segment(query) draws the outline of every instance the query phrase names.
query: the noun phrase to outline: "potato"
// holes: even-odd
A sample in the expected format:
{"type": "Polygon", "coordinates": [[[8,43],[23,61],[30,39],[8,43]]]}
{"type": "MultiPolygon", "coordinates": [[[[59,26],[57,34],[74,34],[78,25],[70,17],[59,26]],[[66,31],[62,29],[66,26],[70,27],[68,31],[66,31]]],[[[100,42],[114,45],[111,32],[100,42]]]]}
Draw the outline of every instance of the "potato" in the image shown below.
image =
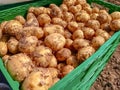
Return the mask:
{"type": "Polygon", "coordinates": [[[53,79],[58,77],[58,69],[54,68],[48,68],[48,70],[49,70],[51,75],[53,79]]]}
{"type": "Polygon", "coordinates": [[[77,30],[78,26],[78,23],[76,21],[72,21],[68,23],[68,27],[66,27],[70,30],[69,31],[73,33],[73,32],[77,30]]]}
{"type": "Polygon", "coordinates": [[[85,25],[85,23],[78,23],[78,29],[82,29],[85,25]]]}
{"type": "Polygon", "coordinates": [[[6,42],[0,41],[0,56],[3,56],[7,54],[8,50],[6,42]]]}
{"type": "Polygon", "coordinates": [[[80,61],[78,62],[82,62],[91,56],[95,51],[95,49],[93,47],[89,46],[85,47],[84,47],[78,50],[77,57],[77,59],[80,61]]]}
{"type": "Polygon", "coordinates": [[[97,19],[101,24],[105,23],[109,23],[111,21],[110,17],[111,18],[109,14],[107,13],[100,13],[97,18],[97,19]]]}
{"type": "Polygon", "coordinates": [[[71,57],[71,51],[70,50],[66,48],[64,48],[60,49],[56,54],[56,57],[58,61],[65,61],[70,55],[71,57]]]}
{"type": "Polygon", "coordinates": [[[95,34],[95,31],[91,28],[85,27],[81,30],[83,30],[85,39],[87,39],[91,40],[95,34]]]}
{"type": "Polygon", "coordinates": [[[87,3],[86,0],[76,0],[76,4],[80,4],[83,5],[87,3]]]}
{"type": "Polygon", "coordinates": [[[75,14],[81,11],[82,8],[80,4],[79,4],[75,6],[70,6],[69,8],[69,12],[73,13],[74,14],[75,14]]]}
{"type": "Polygon", "coordinates": [[[90,15],[84,11],[80,12],[76,14],[75,15],[76,21],[81,22],[86,22],[90,19],[90,15]]]}
{"type": "Polygon", "coordinates": [[[65,48],[72,49],[73,49],[72,42],[73,44],[73,40],[71,39],[66,39],[66,41],[65,48]]]}
{"type": "Polygon", "coordinates": [[[97,29],[99,30],[96,30],[96,36],[100,36],[98,35],[102,36],[105,40],[108,40],[110,37],[109,33],[108,33],[105,31],[101,29],[97,29]]]}
{"type": "Polygon", "coordinates": [[[84,9],[82,10],[84,10],[89,14],[93,13],[92,12],[92,8],[90,7],[84,7],[84,9]]]}
{"type": "Polygon", "coordinates": [[[58,6],[54,4],[50,4],[50,6],[49,6],[51,10],[50,15],[52,18],[55,17],[61,18],[63,15],[61,10],[58,6]]]}
{"type": "Polygon", "coordinates": [[[40,14],[37,18],[38,21],[40,26],[44,26],[46,24],[50,24],[51,20],[50,16],[47,14],[40,14]]]}
{"type": "Polygon", "coordinates": [[[64,28],[66,28],[67,24],[68,23],[60,18],[52,18],[52,23],[55,24],[60,25],[64,28]]]}
{"type": "Polygon", "coordinates": [[[92,9],[92,13],[99,13],[99,11],[100,11],[98,7],[93,7],[92,9]]]}
{"type": "Polygon", "coordinates": [[[91,28],[95,30],[100,28],[100,24],[98,20],[88,20],[88,23],[87,21],[86,26],[91,28]]]}
{"type": "Polygon", "coordinates": [[[52,86],[57,83],[60,79],[59,78],[55,78],[54,77],[52,86]]]}
{"type": "Polygon", "coordinates": [[[111,30],[110,28],[110,24],[109,23],[105,23],[100,25],[102,26],[100,28],[107,31],[107,32],[111,30]]]}
{"type": "Polygon", "coordinates": [[[8,40],[7,45],[8,49],[10,53],[15,54],[18,52],[18,40],[15,39],[17,38],[12,37],[8,40]]]}
{"type": "Polygon", "coordinates": [[[14,55],[13,55],[8,58],[8,61],[6,66],[8,71],[13,78],[19,82],[22,82],[29,74],[32,70],[34,66],[31,59],[25,54],[21,53],[18,54],[14,55]]]}
{"type": "Polygon", "coordinates": [[[45,38],[45,39],[44,41],[45,45],[52,49],[54,51],[55,51],[59,50],[63,48],[66,42],[65,38],[63,38],[65,37],[58,33],[54,33],[49,35],[45,38]]]}
{"type": "Polygon", "coordinates": [[[68,39],[72,38],[72,33],[70,31],[66,30],[64,32],[64,36],[67,40],[68,39]]]}
{"type": "Polygon", "coordinates": [[[39,27],[39,23],[36,17],[33,13],[28,13],[27,16],[27,20],[24,26],[27,27],[32,26],[39,27]]]}
{"type": "Polygon", "coordinates": [[[53,81],[52,80],[51,74],[50,74],[49,70],[45,68],[42,68],[38,71],[33,71],[24,81],[22,85],[22,90],[32,90],[30,89],[35,90],[49,90],[47,89],[51,87],[49,86],[51,86],[53,81]],[[42,69],[44,70],[41,70],[42,69]]]}
{"type": "Polygon", "coordinates": [[[71,6],[75,5],[76,1],[77,0],[63,0],[63,4],[66,4],[68,7],[71,6]]]}
{"type": "Polygon", "coordinates": [[[120,30],[120,19],[116,19],[118,20],[113,20],[110,24],[110,26],[111,30],[116,31],[120,30]]]}
{"type": "Polygon", "coordinates": [[[15,17],[15,20],[19,21],[22,25],[24,25],[26,21],[24,17],[20,15],[19,15],[15,17]]]}
{"type": "Polygon", "coordinates": [[[61,3],[60,8],[62,11],[63,12],[67,12],[68,10],[68,8],[66,4],[62,4],[61,3]]]}
{"type": "Polygon", "coordinates": [[[79,30],[74,31],[73,35],[72,36],[73,41],[74,40],[78,38],[80,39],[84,38],[84,34],[83,31],[78,29],[79,30]]]}
{"type": "Polygon", "coordinates": [[[70,12],[64,12],[63,15],[63,20],[64,20],[69,23],[70,21],[74,20],[74,15],[70,12]]]}
{"type": "Polygon", "coordinates": [[[46,14],[50,15],[51,9],[50,8],[42,7],[36,7],[33,12],[36,16],[37,16],[41,14],[46,14]]]}
{"type": "Polygon", "coordinates": [[[5,34],[3,34],[0,40],[0,41],[5,42],[7,42],[9,40],[10,36],[11,35],[5,34]]]}
{"type": "Polygon", "coordinates": [[[76,50],[80,50],[79,49],[84,47],[89,46],[89,41],[84,39],[75,39],[73,42],[73,46],[76,50]]]}
{"type": "Polygon", "coordinates": [[[3,33],[7,32],[5,30],[5,25],[9,22],[7,21],[3,21],[2,23],[1,21],[0,28],[1,28],[3,33]]]}
{"type": "Polygon", "coordinates": [[[22,25],[19,21],[15,20],[11,20],[7,22],[4,29],[5,29],[5,33],[9,34],[10,35],[15,36],[15,34],[17,34],[21,29],[22,31],[23,26],[22,25]]]}
{"type": "Polygon", "coordinates": [[[23,37],[31,36],[35,36],[39,39],[43,38],[44,34],[44,33],[41,27],[38,27],[30,26],[28,27],[24,27],[22,31],[20,31],[17,35],[16,33],[16,37],[18,40],[22,38],[23,37]]]}
{"type": "Polygon", "coordinates": [[[3,34],[2,33],[2,29],[0,27],[0,39],[1,39],[3,34]]]}
{"type": "Polygon", "coordinates": [[[70,65],[74,67],[74,68],[78,66],[79,65],[79,61],[78,61],[76,56],[72,55],[68,58],[67,57],[66,64],[69,65],[70,65]]]}
{"type": "Polygon", "coordinates": [[[97,37],[93,37],[92,42],[92,46],[96,49],[98,49],[101,45],[105,43],[105,39],[101,36],[95,36],[97,37]]]}
{"type": "Polygon", "coordinates": [[[6,65],[10,56],[11,55],[7,55],[7,54],[3,56],[2,59],[4,63],[4,64],[6,68],[6,65]]]}
{"type": "Polygon", "coordinates": [[[43,29],[45,36],[47,36],[54,33],[58,33],[62,35],[64,35],[64,30],[62,26],[58,25],[47,25],[49,26],[45,26],[43,29]]]}
{"type": "Polygon", "coordinates": [[[63,76],[64,76],[70,73],[74,68],[74,67],[70,65],[67,65],[63,67],[62,72],[63,76]]]}
{"type": "Polygon", "coordinates": [[[120,19],[120,12],[118,11],[116,11],[110,14],[112,18],[112,20],[120,19]]]}
{"type": "Polygon", "coordinates": [[[55,57],[52,53],[51,49],[47,47],[43,46],[39,46],[37,47],[36,47],[34,52],[33,53],[33,60],[34,60],[36,65],[38,66],[45,67],[56,67],[57,65],[57,61],[55,57]]]}
{"type": "Polygon", "coordinates": [[[90,19],[95,20],[96,20],[99,15],[98,13],[93,13],[90,15],[90,19]]]}
{"type": "Polygon", "coordinates": [[[37,46],[44,45],[44,42],[42,40],[38,40],[37,46]]]}
{"type": "Polygon", "coordinates": [[[34,11],[36,7],[31,7],[28,9],[28,13],[34,13],[34,11]]]}
{"type": "Polygon", "coordinates": [[[48,14],[49,16],[51,9],[50,8],[42,7],[36,7],[34,10],[34,14],[37,16],[41,14],[48,14]]]}
{"type": "Polygon", "coordinates": [[[18,47],[19,51],[23,52],[24,53],[30,53],[34,51],[36,46],[37,46],[38,40],[35,36],[30,36],[28,37],[24,37],[19,40],[18,47]]]}
{"type": "Polygon", "coordinates": [[[110,31],[109,34],[110,35],[112,36],[115,32],[116,31],[110,31]]]}
{"type": "Polygon", "coordinates": [[[67,64],[63,63],[60,63],[57,65],[57,69],[60,71],[62,71],[63,67],[67,64]]]}

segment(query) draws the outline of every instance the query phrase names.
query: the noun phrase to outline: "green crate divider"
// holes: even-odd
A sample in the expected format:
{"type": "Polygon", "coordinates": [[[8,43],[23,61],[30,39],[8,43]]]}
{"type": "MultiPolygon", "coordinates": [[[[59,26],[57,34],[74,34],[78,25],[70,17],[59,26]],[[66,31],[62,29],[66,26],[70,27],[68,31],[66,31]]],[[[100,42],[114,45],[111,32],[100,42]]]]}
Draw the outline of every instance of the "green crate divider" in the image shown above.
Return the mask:
{"type": "Polygon", "coordinates": [[[0,10],[3,10],[11,8],[22,5],[35,2],[35,0],[30,0],[32,1],[27,1],[18,3],[8,4],[2,5],[1,3],[0,7],[0,10]]]}
{"type": "Polygon", "coordinates": [[[43,6],[49,5],[50,3],[54,3],[58,5],[62,3],[62,0],[38,0],[38,1],[31,3],[23,5],[8,9],[4,10],[1,10],[0,13],[0,22],[2,22],[8,20],[14,19],[15,16],[20,15],[25,16],[27,11],[29,7],[34,6],[34,7],[43,6]]]}
{"type": "MultiPolygon", "coordinates": [[[[96,53],[94,54],[80,65],[62,79],[49,89],[50,90],[89,90],[91,86],[98,76],[99,74],[102,70],[106,64],[112,54],[120,42],[120,37],[119,39],[120,34],[120,31],[118,31],[104,44],[100,47],[98,51],[94,52],[96,53]]],[[[62,0],[42,0],[38,1],[36,0],[36,2],[31,3],[23,5],[8,9],[0,11],[0,22],[13,19],[15,16],[20,15],[25,16],[28,8],[32,6],[36,6],[34,7],[41,6],[45,6],[51,4],[49,3],[54,3],[58,5],[61,4],[62,0]]],[[[13,90],[19,90],[19,84],[18,82],[13,80],[7,71],[3,64],[2,59],[0,61],[0,69],[3,73],[7,80],[13,90]]],[[[106,7],[110,8],[110,13],[114,11],[120,11],[120,6],[117,6],[113,4],[105,2],[106,1],[100,0],[88,0],[88,3],[93,3],[91,2],[97,3],[106,7]]]]}

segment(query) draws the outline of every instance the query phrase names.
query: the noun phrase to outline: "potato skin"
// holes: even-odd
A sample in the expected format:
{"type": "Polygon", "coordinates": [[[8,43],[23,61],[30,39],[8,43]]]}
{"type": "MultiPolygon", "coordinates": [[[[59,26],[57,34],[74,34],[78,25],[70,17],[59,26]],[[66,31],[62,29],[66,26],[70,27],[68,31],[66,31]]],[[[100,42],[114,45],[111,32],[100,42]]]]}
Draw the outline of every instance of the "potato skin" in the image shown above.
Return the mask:
{"type": "Polygon", "coordinates": [[[57,65],[57,61],[55,57],[52,53],[51,49],[47,47],[43,46],[40,46],[36,47],[34,52],[33,53],[33,59],[35,63],[36,66],[47,67],[56,67],[57,65]]]}
{"type": "Polygon", "coordinates": [[[36,46],[37,46],[38,39],[34,36],[29,36],[31,37],[24,37],[19,40],[18,47],[19,51],[23,52],[24,53],[30,53],[34,51],[36,46]]]}
{"type": "Polygon", "coordinates": [[[5,26],[5,33],[9,34],[10,35],[15,36],[21,29],[22,31],[23,26],[19,21],[15,20],[11,20],[7,22],[5,26]]]}
{"type": "Polygon", "coordinates": [[[3,32],[2,34],[2,29],[0,27],[0,39],[2,38],[3,32]]]}
{"type": "Polygon", "coordinates": [[[74,32],[72,36],[73,40],[77,39],[77,38],[81,39],[84,38],[84,34],[83,31],[78,29],[79,30],[74,31],[74,32]]]}
{"type": "Polygon", "coordinates": [[[6,65],[10,56],[11,55],[7,55],[7,54],[3,56],[2,59],[4,63],[4,64],[6,68],[6,65]]]}
{"type": "Polygon", "coordinates": [[[15,17],[15,20],[19,21],[22,25],[24,25],[26,21],[24,17],[20,15],[19,15],[15,17]]]}
{"type": "Polygon", "coordinates": [[[120,30],[120,19],[116,19],[118,20],[113,20],[110,24],[110,26],[111,30],[116,31],[120,30]]]}
{"type": "Polygon", "coordinates": [[[8,21],[3,21],[2,23],[1,21],[0,28],[1,28],[3,33],[5,33],[5,25],[6,25],[8,21]]]}
{"type": "Polygon", "coordinates": [[[60,18],[55,18],[57,17],[53,18],[52,19],[52,23],[55,24],[60,25],[64,28],[66,28],[67,24],[68,23],[60,18]]]}
{"type": "Polygon", "coordinates": [[[95,30],[100,28],[100,24],[98,20],[89,20],[86,24],[86,26],[91,28],[95,30]]]}
{"type": "Polygon", "coordinates": [[[84,11],[85,12],[80,12],[75,15],[76,21],[81,22],[86,22],[90,19],[90,15],[84,11]]]}
{"type": "Polygon", "coordinates": [[[19,82],[22,82],[29,74],[32,70],[34,66],[32,63],[31,59],[25,54],[21,53],[15,55],[13,55],[8,58],[8,61],[6,66],[8,71],[13,78],[19,82]]]}
{"type": "Polygon", "coordinates": [[[35,36],[39,39],[43,38],[44,37],[44,33],[42,29],[43,28],[31,26],[29,27],[24,27],[22,31],[20,31],[17,35],[16,33],[16,37],[18,40],[22,38],[23,37],[31,36],[35,36]]]}
{"type": "Polygon", "coordinates": [[[61,10],[58,6],[54,4],[50,4],[49,6],[51,10],[50,15],[52,18],[55,17],[61,18],[63,15],[61,10]]]}
{"type": "Polygon", "coordinates": [[[60,8],[62,12],[67,12],[68,10],[68,8],[66,4],[62,4],[61,3],[60,8]]]}
{"type": "Polygon", "coordinates": [[[85,33],[84,34],[85,39],[91,40],[95,34],[95,33],[94,29],[86,27],[85,27],[81,30],[85,33]]]}
{"type": "Polygon", "coordinates": [[[74,68],[74,67],[70,65],[67,65],[63,67],[62,72],[63,77],[70,73],[74,68]]]}
{"type": "Polygon", "coordinates": [[[70,50],[66,48],[64,48],[60,49],[56,54],[56,57],[58,61],[64,61],[69,57],[71,56],[71,51],[70,50]]]}
{"type": "Polygon", "coordinates": [[[45,45],[52,49],[54,51],[55,51],[59,50],[63,48],[66,42],[65,38],[63,38],[65,37],[58,33],[54,33],[49,35],[45,38],[45,39],[44,41],[45,45]]]}
{"type": "Polygon", "coordinates": [[[2,56],[6,55],[8,51],[7,44],[6,42],[0,41],[0,56],[2,56]]]}
{"type": "Polygon", "coordinates": [[[105,39],[101,36],[95,36],[97,37],[93,37],[92,42],[91,42],[93,47],[96,49],[98,49],[101,45],[105,43],[105,39]]]}
{"type": "Polygon", "coordinates": [[[70,21],[74,20],[74,15],[70,12],[63,12],[63,20],[64,20],[69,23],[70,21]]]}
{"type": "Polygon", "coordinates": [[[49,70],[51,75],[53,79],[58,77],[58,69],[54,68],[48,68],[48,70],[49,70]]]}
{"type": "Polygon", "coordinates": [[[28,13],[27,15],[27,19],[24,25],[26,27],[32,26],[37,27],[39,27],[39,23],[36,17],[33,13],[28,13]]]}
{"type": "Polygon", "coordinates": [[[111,21],[110,17],[111,18],[109,14],[107,13],[100,13],[97,18],[97,19],[101,24],[105,23],[109,23],[111,21]]]}
{"type": "Polygon", "coordinates": [[[16,38],[12,37],[8,40],[7,45],[8,49],[10,53],[14,54],[18,52],[18,40],[16,38]]]}
{"type": "Polygon", "coordinates": [[[71,39],[72,37],[72,33],[70,31],[66,30],[64,32],[64,37],[67,39],[71,39]]]}
{"type": "Polygon", "coordinates": [[[74,14],[75,14],[81,11],[82,8],[80,4],[74,6],[70,6],[69,8],[69,12],[73,13],[74,14]]]}
{"type": "Polygon", "coordinates": [[[98,35],[102,36],[105,40],[108,40],[110,37],[109,33],[101,29],[97,29],[99,30],[96,30],[96,36],[100,36],[98,35]]]}
{"type": "Polygon", "coordinates": [[[37,18],[38,21],[40,26],[44,26],[46,24],[50,24],[51,20],[50,16],[47,14],[40,14],[37,18]]]}
{"type": "Polygon", "coordinates": [[[62,26],[58,25],[47,25],[49,26],[45,26],[43,29],[45,36],[47,36],[53,33],[58,33],[62,35],[64,35],[64,30],[62,26]]]}
{"type": "Polygon", "coordinates": [[[72,43],[73,45],[73,40],[71,39],[66,39],[65,49],[66,48],[67,48],[71,50],[73,49],[72,43]]]}
{"type": "Polygon", "coordinates": [[[84,47],[78,50],[77,57],[77,59],[80,61],[78,62],[82,62],[91,56],[95,51],[95,49],[93,47],[89,46],[85,47],[84,47]]]}
{"type": "Polygon", "coordinates": [[[72,44],[75,49],[78,50],[81,48],[88,46],[89,46],[89,41],[84,39],[76,39],[72,42],[74,43],[72,44]]]}
{"type": "Polygon", "coordinates": [[[79,65],[79,61],[78,61],[76,56],[75,55],[71,55],[68,59],[67,57],[66,64],[69,65],[70,65],[74,67],[74,68],[78,66],[79,65]]]}
{"type": "Polygon", "coordinates": [[[22,90],[31,90],[31,86],[32,86],[32,90],[48,90],[48,87],[49,89],[52,84],[52,77],[48,69],[46,68],[39,68],[41,69],[32,72],[24,81],[22,85],[22,90]]]}
{"type": "Polygon", "coordinates": [[[68,27],[67,27],[69,31],[73,33],[75,31],[78,29],[78,23],[76,21],[72,21],[68,23],[68,27]]]}
{"type": "Polygon", "coordinates": [[[116,11],[112,13],[111,14],[112,20],[120,19],[120,12],[116,11]]]}
{"type": "Polygon", "coordinates": [[[67,5],[69,7],[73,5],[75,5],[76,1],[77,0],[63,0],[63,4],[67,5]]]}

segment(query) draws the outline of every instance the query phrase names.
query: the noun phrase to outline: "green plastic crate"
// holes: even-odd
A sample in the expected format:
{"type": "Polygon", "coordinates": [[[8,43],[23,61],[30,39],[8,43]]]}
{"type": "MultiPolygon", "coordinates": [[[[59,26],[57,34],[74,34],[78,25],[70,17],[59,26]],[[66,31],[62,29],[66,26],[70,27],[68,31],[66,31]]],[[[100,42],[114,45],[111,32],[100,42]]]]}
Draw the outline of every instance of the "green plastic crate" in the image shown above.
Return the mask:
{"type": "MultiPolygon", "coordinates": [[[[118,31],[104,44],[100,47],[98,51],[97,51],[89,58],[76,68],[70,73],[67,75],[53,86],[49,89],[52,90],[89,90],[94,81],[95,81],[102,70],[106,64],[113,53],[120,42],[120,31],[118,31]]],[[[54,3],[58,5],[62,3],[62,0],[37,0],[39,1],[35,2],[12,8],[0,11],[0,22],[7,20],[11,20],[12,19],[17,15],[21,15],[25,16],[28,8],[32,6],[47,6],[51,3],[54,3]]],[[[5,68],[3,64],[2,59],[0,61],[0,69],[6,78],[8,82],[12,89],[13,90],[19,90],[19,88],[20,84],[16,81],[13,80],[5,68]]],[[[89,3],[91,4],[92,2],[95,3],[102,5],[110,9],[110,13],[114,11],[120,11],[120,6],[117,6],[113,4],[105,2],[106,1],[100,0],[88,0],[88,4],[89,3]]]]}

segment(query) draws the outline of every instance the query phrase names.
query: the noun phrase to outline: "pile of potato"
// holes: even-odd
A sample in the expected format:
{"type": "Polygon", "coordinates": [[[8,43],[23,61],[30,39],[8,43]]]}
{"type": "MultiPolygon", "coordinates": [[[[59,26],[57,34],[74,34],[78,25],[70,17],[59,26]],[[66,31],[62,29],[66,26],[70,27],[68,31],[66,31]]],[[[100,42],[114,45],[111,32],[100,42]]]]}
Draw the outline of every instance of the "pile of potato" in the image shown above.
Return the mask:
{"type": "Polygon", "coordinates": [[[100,10],[99,8],[95,7],[91,8],[89,4],[84,0],[63,0],[63,2],[59,7],[54,4],[50,4],[50,6],[48,7],[30,7],[27,14],[26,19],[22,16],[16,16],[14,20],[6,21],[2,22],[0,25],[0,55],[2,58],[6,68],[15,81],[16,80],[21,83],[21,89],[24,90],[47,90],[58,81],[73,70],[76,67],[81,63],[88,58],[106,41],[117,31],[120,29],[120,12],[117,11],[110,14],[105,10],[100,10]]]}

